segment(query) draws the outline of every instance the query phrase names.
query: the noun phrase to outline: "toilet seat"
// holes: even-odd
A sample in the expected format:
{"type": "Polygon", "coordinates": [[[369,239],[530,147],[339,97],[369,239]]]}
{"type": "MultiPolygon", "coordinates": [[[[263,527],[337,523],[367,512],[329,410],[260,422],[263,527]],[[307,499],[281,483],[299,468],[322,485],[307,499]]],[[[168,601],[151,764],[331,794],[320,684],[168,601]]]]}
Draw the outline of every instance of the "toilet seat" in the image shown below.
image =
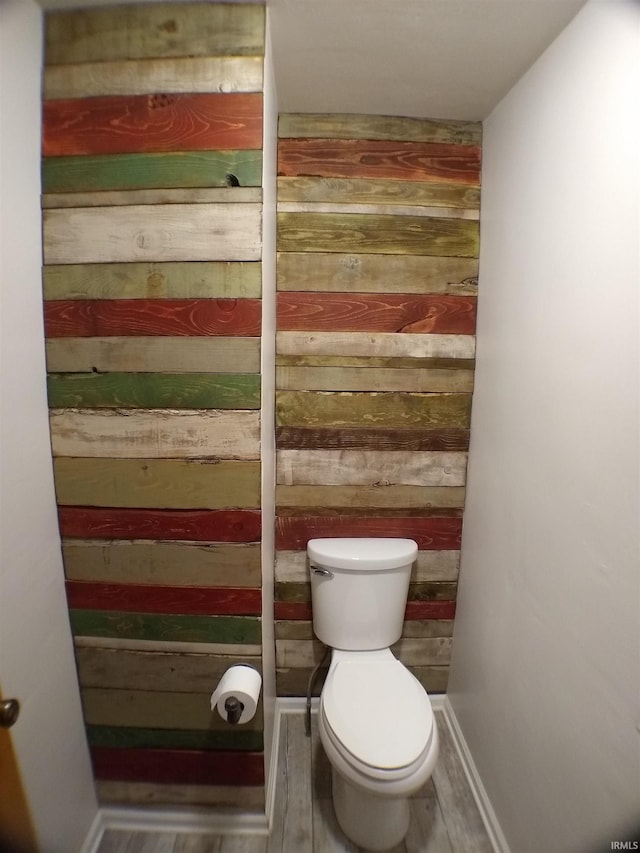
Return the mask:
{"type": "Polygon", "coordinates": [[[333,746],[353,768],[373,779],[400,780],[412,775],[423,762],[433,739],[434,721],[430,700],[422,685],[387,648],[376,652],[337,654],[337,659],[331,667],[321,696],[321,711],[327,734],[333,746]]]}

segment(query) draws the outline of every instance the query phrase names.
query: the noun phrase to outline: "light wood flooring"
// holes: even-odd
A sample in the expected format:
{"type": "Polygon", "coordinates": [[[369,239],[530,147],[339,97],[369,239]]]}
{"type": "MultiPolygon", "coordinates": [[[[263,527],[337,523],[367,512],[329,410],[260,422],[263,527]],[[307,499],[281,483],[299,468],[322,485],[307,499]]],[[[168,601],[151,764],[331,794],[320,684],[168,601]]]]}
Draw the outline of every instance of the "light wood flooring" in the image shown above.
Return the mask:
{"type": "MultiPolygon", "coordinates": [[[[278,762],[278,772],[273,827],[270,836],[244,835],[216,835],[134,832],[106,830],[96,853],[334,853],[364,853],[346,839],[337,825],[332,806],[330,767],[319,741],[314,714],[311,740],[304,735],[304,714],[289,713],[282,716],[278,762]]],[[[437,710],[436,715],[440,737],[440,755],[432,779],[411,799],[411,823],[405,841],[389,853],[492,853],[492,847],[442,713],[437,710]]]]}

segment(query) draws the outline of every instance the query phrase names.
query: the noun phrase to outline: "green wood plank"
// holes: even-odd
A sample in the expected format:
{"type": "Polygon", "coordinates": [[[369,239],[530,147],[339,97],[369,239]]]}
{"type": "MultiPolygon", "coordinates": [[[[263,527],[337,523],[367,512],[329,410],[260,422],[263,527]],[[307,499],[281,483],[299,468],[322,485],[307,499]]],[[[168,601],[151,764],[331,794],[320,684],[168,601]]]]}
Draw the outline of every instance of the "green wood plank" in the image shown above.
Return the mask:
{"type": "Polygon", "coordinates": [[[279,213],[277,217],[277,247],[279,252],[339,252],[352,251],[369,253],[427,255],[476,258],[479,250],[479,231],[478,222],[469,220],[431,217],[364,214],[314,213],[279,213]]]}
{"type": "Polygon", "coordinates": [[[467,144],[480,144],[482,137],[482,126],[481,122],[441,121],[426,119],[353,114],[305,114],[283,114],[279,115],[278,134],[280,138],[295,137],[349,139],[369,139],[467,144]]]}
{"type": "Polygon", "coordinates": [[[410,369],[380,368],[373,370],[366,368],[341,366],[337,367],[325,366],[318,367],[300,366],[291,367],[277,366],[276,371],[276,388],[284,390],[359,391],[462,392],[471,392],[473,388],[473,371],[467,370],[410,369]]]}
{"type": "Polygon", "coordinates": [[[232,174],[238,179],[240,186],[261,186],[262,151],[240,151],[179,152],[164,154],[89,155],[45,158],[42,164],[42,192],[47,193],[56,193],[184,187],[205,187],[226,186],[227,175],[232,174]]]}
{"type": "Polygon", "coordinates": [[[246,730],[244,726],[227,727],[223,730],[196,731],[173,729],[157,729],[113,726],[100,726],[88,725],[87,730],[88,743],[92,746],[115,748],[159,748],[182,749],[221,749],[261,751],[264,747],[262,731],[246,730]]]}
{"type": "Polygon", "coordinates": [[[261,465],[259,461],[214,461],[167,459],[115,459],[57,457],[54,461],[54,473],[57,502],[68,506],[87,506],[192,509],[260,508],[260,479],[261,465]]]}
{"type": "Polygon", "coordinates": [[[261,643],[261,621],[258,617],[152,614],[108,611],[71,609],[69,614],[73,634],[78,636],[117,637],[132,639],[203,643],[256,644],[261,643]]]}
{"type": "Polygon", "coordinates": [[[279,177],[277,185],[278,203],[287,202],[301,202],[347,204],[399,205],[455,208],[478,210],[480,202],[480,189],[463,184],[445,183],[434,181],[404,181],[365,179],[305,177],[279,177]]]}
{"type": "Polygon", "coordinates": [[[108,407],[127,408],[258,409],[260,405],[260,377],[256,375],[210,374],[174,374],[113,373],[109,374],[50,374],[48,378],[48,396],[50,408],[108,407]]]}

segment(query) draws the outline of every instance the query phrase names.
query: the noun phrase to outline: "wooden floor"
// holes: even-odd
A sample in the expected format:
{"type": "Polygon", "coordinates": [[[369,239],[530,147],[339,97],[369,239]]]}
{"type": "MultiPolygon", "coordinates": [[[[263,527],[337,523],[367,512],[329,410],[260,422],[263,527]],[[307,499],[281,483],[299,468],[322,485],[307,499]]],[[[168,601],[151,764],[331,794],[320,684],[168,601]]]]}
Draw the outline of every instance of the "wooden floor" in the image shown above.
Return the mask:
{"type": "MultiPolygon", "coordinates": [[[[360,849],[346,839],[336,823],[332,805],[330,767],[319,741],[314,714],[311,739],[304,737],[304,715],[297,713],[283,714],[280,736],[277,784],[273,826],[270,836],[242,835],[221,836],[165,833],[144,833],[106,830],[96,853],[333,853],[361,853],[360,849]]],[[[393,849],[392,853],[492,853],[492,848],[442,713],[436,712],[441,747],[438,762],[432,778],[411,800],[411,821],[408,834],[402,844],[393,849]]]]}

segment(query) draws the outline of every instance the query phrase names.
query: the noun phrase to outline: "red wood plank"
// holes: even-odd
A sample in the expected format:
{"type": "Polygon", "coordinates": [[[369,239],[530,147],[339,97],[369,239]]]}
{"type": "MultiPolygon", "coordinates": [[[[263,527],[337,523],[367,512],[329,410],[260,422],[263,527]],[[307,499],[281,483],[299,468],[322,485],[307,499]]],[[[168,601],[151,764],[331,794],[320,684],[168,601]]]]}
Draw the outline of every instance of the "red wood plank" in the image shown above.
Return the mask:
{"type": "Polygon", "coordinates": [[[284,331],[355,331],[456,334],[474,334],[476,322],[476,298],[467,296],[431,295],[418,296],[402,294],[382,294],[306,292],[280,292],[277,297],[277,329],[284,331]]]}
{"type": "Polygon", "coordinates": [[[261,514],[259,510],[174,510],[106,508],[59,506],[58,513],[61,535],[72,538],[120,539],[183,540],[219,542],[260,542],[261,530],[261,514]]]}
{"type": "Polygon", "coordinates": [[[288,138],[278,140],[278,174],[282,176],[306,176],[391,179],[424,181],[433,180],[457,182],[479,187],[480,177],[481,149],[477,146],[435,143],[386,141],[288,138]]]}
{"type": "Polygon", "coordinates": [[[96,778],[104,780],[137,781],[164,784],[217,785],[232,785],[243,786],[264,784],[264,753],[238,751],[149,749],[93,747],[91,753],[96,778]]]}
{"type": "MultiPolygon", "coordinates": [[[[413,601],[407,602],[404,619],[409,621],[425,619],[444,620],[450,620],[454,618],[455,612],[455,601],[443,600],[445,601],[413,601]]],[[[293,620],[308,621],[312,619],[312,605],[308,602],[290,602],[276,601],[274,605],[274,619],[279,620],[293,620]]]]}
{"type": "Polygon", "coordinates": [[[240,336],[259,337],[261,329],[261,299],[151,299],[123,300],[63,300],[44,302],[46,337],[161,336],[240,336]]]}
{"type": "Polygon", "coordinates": [[[261,615],[261,590],[252,588],[228,588],[161,586],[141,584],[116,584],[76,581],[66,581],[66,588],[69,607],[77,609],[112,610],[128,612],[192,614],[207,615],[261,615]]]}
{"type": "Polygon", "coordinates": [[[305,620],[307,621],[312,619],[312,607],[310,602],[292,602],[276,601],[274,604],[274,618],[277,620],[305,620]]]}
{"type": "Polygon", "coordinates": [[[200,94],[161,94],[130,96],[115,96],[45,101],[43,107],[43,157],[88,154],[109,154],[238,149],[262,149],[262,96],[258,93],[200,94]]]}
{"type": "Polygon", "coordinates": [[[356,448],[385,450],[414,450],[466,451],[469,447],[469,430],[452,428],[436,429],[352,428],[311,428],[278,426],[276,430],[276,445],[278,449],[337,449],[356,448]]]}
{"type": "Polygon", "coordinates": [[[454,517],[429,517],[425,518],[405,517],[375,517],[357,518],[346,516],[315,517],[301,516],[276,517],[276,548],[280,550],[302,550],[306,548],[308,540],[312,538],[334,537],[407,537],[415,540],[420,550],[458,550],[460,546],[462,519],[454,517]]]}

